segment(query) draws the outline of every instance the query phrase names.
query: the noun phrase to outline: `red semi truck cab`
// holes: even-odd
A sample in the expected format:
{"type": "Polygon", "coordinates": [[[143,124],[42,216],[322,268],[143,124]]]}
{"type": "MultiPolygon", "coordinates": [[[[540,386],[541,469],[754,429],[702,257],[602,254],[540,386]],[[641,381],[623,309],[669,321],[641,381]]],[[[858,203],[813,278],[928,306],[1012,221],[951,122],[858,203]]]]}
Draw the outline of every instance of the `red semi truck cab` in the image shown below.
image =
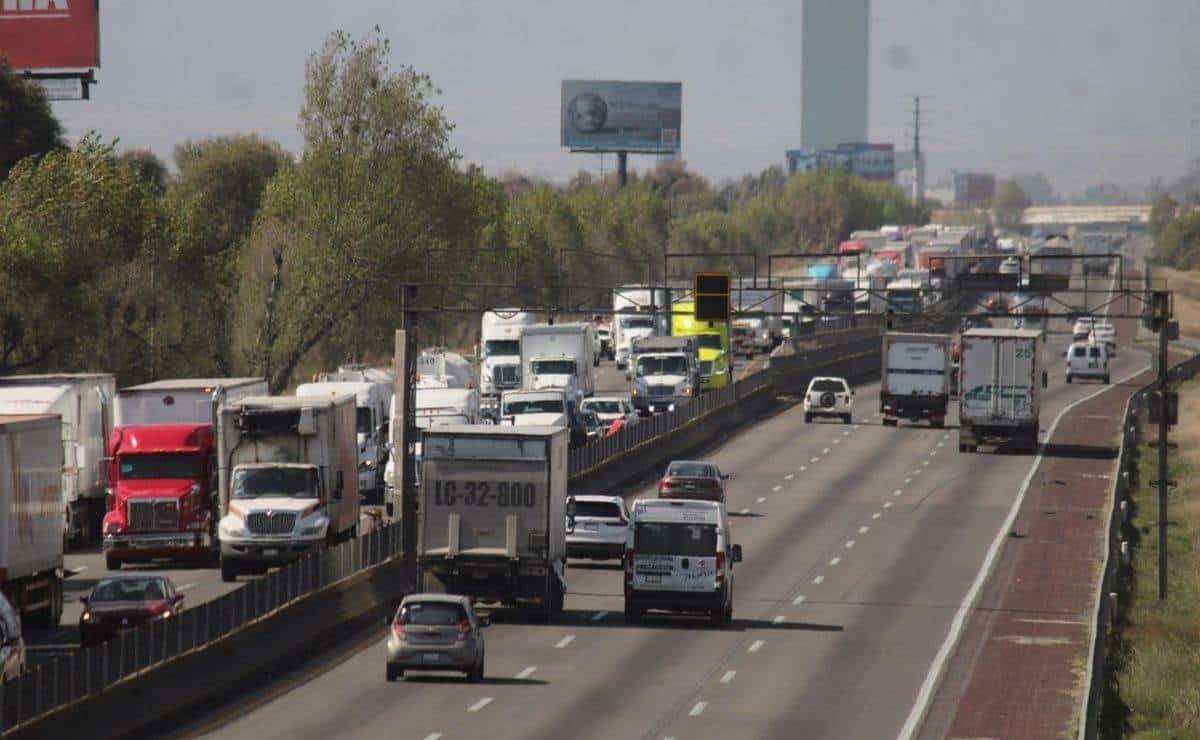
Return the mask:
{"type": "Polygon", "coordinates": [[[103,545],[108,569],[117,570],[125,562],[146,562],[159,559],[188,560],[206,560],[215,556],[216,496],[215,434],[211,424],[161,424],[163,425],[115,427],[109,453],[108,511],[104,519],[103,545]]]}
{"type": "Polygon", "coordinates": [[[218,556],[217,530],[219,498],[217,485],[216,420],[220,406],[250,395],[266,394],[266,382],[260,378],[203,378],[164,380],[123,389],[117,393],[115,425],[105,462],[107,473],[107,511],[103,524],[103,546],[108,569],[118,570],[123,563],[162,560],[209,560],[218,556]]]}

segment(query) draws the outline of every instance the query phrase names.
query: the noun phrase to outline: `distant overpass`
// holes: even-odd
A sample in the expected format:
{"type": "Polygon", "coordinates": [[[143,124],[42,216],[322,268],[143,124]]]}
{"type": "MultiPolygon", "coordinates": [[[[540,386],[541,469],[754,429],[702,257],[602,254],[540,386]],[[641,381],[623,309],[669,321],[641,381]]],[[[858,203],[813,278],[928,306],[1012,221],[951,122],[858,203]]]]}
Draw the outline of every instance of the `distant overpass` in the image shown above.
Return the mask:
{"type": "Polygon", "coordinates": [[[1020,221],[1022,225],[1060,225],[1113,223],[1111,224],[1148,223],[1151,205],[1123,206],[1043,206],[1031,207],[1024,210],[1020,221]]]}

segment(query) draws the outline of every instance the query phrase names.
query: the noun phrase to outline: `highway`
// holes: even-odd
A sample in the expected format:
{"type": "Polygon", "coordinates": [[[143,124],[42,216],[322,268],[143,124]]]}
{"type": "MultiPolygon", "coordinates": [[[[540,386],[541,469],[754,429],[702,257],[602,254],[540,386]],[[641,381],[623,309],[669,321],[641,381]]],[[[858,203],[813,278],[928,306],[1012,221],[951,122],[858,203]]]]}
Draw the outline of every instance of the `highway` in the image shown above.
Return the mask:
{"type": "MultiPolygon", "coordinates": [[[[734,622],[721,629],[684,619],[660,618],[635,627],[622,624],[622,572],[618,563],[571,562],[566,613],[552,625],[525,624],[502,612],[487,633],[487,678],[479,685],[454,677],[416,675],[396,684],[384,682],[383,638],[322,673],[206,732],[221,738],[291,737],[536,738],[575,738],[896,737],[909,717],[921,686],[1023,484],[1043,485],[1031,476],[1035,456],[999,453],[959,454],[953,415],[945,431],[919,426],[882,427],[878,415],[878,383],[858,388],[854,424],[806,423],[798,406],[742,430],[705,455],[733,474],[728,493],[734,541],[744,546],[745,560],[736,569],[734,622]]],[[[1064,322],[1053,323],[1046,360],[1051,376],[1042,413],[1043,438],[1066,407],[1103,387],[1064,383],[1062,356],[1069,339],[1064,322]]],[[[1111,367],[1114,383],[1149,365],[1146,354],[1125,345],[1111,367]]],[[[621,492],[629,499],[655,495],[654,485],[621,492]]]]}

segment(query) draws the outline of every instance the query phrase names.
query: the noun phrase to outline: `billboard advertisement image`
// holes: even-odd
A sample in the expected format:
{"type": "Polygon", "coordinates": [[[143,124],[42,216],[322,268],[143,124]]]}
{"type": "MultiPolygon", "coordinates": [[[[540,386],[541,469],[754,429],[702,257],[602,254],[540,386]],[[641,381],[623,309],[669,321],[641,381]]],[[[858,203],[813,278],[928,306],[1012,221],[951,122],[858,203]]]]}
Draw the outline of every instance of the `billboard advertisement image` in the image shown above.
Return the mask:
{"type": "Polygon", "coordinates": [[[20,70],[78,70],[99,67],[99,43],[98,0],[0,0],[0,57],[4,57],[13,68],[20,70]]]}
{"type": "Polygon", "coordinates": [[[680,137],[682,86],[677,82],[639,82],[564,80],[562,84],[561,119],[561,145],[576,151],[623,151],[649,153],[674,153],[680,150],[680,137]]]}
{"type": "Polygon", "coordinates": [[[786,152],[789,173],[806,172],[822,169],[840,169],[866,179],[888,182],[893,182],[895,178],[895,158],[894,145],[889,143],[861,143],[839,143],[835,149],[804,149],[790,150],[786,152]]]}

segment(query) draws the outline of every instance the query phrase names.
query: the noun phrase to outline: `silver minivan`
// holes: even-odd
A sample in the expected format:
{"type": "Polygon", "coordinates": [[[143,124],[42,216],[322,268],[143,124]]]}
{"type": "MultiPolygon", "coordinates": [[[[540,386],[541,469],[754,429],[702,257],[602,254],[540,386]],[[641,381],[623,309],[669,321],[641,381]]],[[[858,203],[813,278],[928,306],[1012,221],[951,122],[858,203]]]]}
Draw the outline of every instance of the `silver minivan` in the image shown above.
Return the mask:
{"type": "Polygon", "coordinates": [[[625,621],[629,624],[636,623],[650,610],[706,614],[714,625],[725,625],[733,616],[733,564],[742,560],[741,546],[730,544],[730,528],[724,504],[716,501],[665,499],[643,499],[635,502],[626,543],[624,568],[625,621]]]}

